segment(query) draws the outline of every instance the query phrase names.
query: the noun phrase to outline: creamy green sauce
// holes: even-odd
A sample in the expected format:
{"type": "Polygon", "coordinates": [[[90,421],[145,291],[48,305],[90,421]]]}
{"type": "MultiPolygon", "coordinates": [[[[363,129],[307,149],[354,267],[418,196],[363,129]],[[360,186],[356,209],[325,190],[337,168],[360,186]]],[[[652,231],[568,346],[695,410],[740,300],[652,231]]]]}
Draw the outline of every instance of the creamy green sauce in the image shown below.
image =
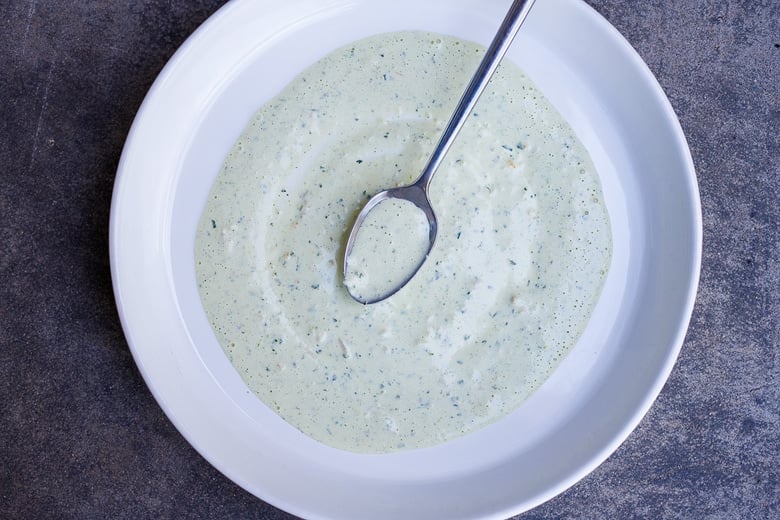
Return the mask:
{"type": "Polygon", "coordinates": [[[438,34],[405,32],[374,36],[337,50],[305,71],[255,115],[225,161],[200,219],[195,249],[197,279],[203,306],[220,343],[249,388],[270,408],[307,435],[330,446],[352,451],[377,453],[435,445],[476,430],[512,412],[544,382],[581,335],[598,298],[611,256],[610,226],[597,174],[587,153],[565,121],[517,67],[505,61],[443,163],[431,187],[431,198],[439,220],[438,242],[420,271],[402,291],[383,302],[366,306],[353,301],[343,284],[341,259],[349,226],[370,195],[387,187],[408,184],[417,177],[484,50],[475,44],[438,34]]]}
{"type": "Polygon", "coordinates": [[[384,201],[372,208],[358,228],[353,247],[346,258],[347,266],[344,283],[350,293],[360,301],[374,301],[392,292],[412,275],[428,253],[429,237],[429,224],[425,213],[410,201],[392,198],[384,201]]]}

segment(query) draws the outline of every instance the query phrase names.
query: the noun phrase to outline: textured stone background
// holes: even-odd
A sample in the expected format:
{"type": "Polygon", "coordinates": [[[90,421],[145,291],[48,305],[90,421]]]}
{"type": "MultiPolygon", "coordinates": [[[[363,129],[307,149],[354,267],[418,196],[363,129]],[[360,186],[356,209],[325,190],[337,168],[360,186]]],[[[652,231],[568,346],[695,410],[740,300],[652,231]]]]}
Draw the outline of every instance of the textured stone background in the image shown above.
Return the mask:
{"type": "MultiPolygon", "coordinates": [[[[224,2],[217,0],[90,0],[55,2],[6,0],[0,4],[0,361],[0,518],[290,518],[238,488],[204,461],[170,424],[145,386],[133,362],[118,321],[110,284],[107,227],[112,185],[123,142],[143,96],[166,61],[189,34],[224,2]]],[[[780,381],[777,354],[780,337],[780,2],[773,0],[590,0],[591,4],[627,37],[657,76],[681,119],[697,168],[704,215],[704,263],[697,304],[681,356],[657,403],[628,440],[597,470],[562,495],[524,515],[523,519],[584,518],[780,518],[780,381]]]]}

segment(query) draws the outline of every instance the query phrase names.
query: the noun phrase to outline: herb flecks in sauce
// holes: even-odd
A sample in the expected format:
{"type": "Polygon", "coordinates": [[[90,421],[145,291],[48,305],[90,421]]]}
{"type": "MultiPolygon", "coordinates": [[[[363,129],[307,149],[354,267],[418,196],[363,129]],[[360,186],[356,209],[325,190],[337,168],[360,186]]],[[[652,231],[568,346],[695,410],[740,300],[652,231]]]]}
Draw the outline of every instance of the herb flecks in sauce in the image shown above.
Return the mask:
{"type": "Polygon", "coordinates": [[[219,342],[250,389],[290,424],[323,443],[351,451],[384,452],[430,446],[476,430],[514,411],[549,375],[580,337],[598,297],[611,255],[610,226],[597,175],[585,149],[561,117],[517,67],[505,61],[433,181],[430,194],[439,219],[439,234],[433,252],[411,283],[389,300],[369,306],[357,305],[347,293],[340,275],[345,233],[369,195],[389,186],[407,184],[416,178],[483,52],[477,45],[438,34],[407,32],[375,36],[336,51],[305,71],[255,115],[223,165],[203,213],[196,241],[197,276],[202,302],[219,342]]]}

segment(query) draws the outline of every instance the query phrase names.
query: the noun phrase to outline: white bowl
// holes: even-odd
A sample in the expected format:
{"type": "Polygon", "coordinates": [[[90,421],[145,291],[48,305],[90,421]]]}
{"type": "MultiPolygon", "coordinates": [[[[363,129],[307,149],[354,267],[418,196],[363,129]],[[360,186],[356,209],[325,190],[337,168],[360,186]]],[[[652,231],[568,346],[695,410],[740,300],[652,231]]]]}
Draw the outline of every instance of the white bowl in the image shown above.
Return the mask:
{"type": "Polygon", "coordinates": [[[193,252],[196,225],[210,187],[225,156],[254,111],[308,65],[343,44],[383,31],[419,29],[451,34],[487,45],[507,9],[508,1],[462,0],[234,0],[209,19],[179,50],[157,79],[137,115],[122,155],[112,201],[110,245],[114,290],[125,334],[142,375],[165,413],[193,446],[225,475],[261,499],[298,516],[322,518],[438,518],[507,517],[534,507],[573,485],[609,456],[641,420],[667,378],[681,346],[693,306],[701,257],[701,216],[695,174],[684,136],[667,99],[643,62],[614,28],[580,0],[538,0],[508,56],[526,71],[581,137],[598,168],[613,227],[613,260],[600,302],[581,340],[542,388],[510,416],[473,434],[436,447],[384,455],[363,455],[336,450],[315,442],[284,422],[250,392],[225,356],[207,322],[196,288],[193,252]]]}

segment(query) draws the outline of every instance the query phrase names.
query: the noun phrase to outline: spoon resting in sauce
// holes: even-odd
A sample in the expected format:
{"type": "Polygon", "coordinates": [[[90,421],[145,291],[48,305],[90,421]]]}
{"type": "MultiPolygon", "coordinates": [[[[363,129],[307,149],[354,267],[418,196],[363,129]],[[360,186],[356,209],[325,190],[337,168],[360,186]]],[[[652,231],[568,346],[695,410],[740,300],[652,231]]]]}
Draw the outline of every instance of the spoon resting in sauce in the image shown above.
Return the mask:
{"type": "Polygon", "coordinates": [[[531,8],[535,0],[514,0],[509,10],[460,100],[426,166],[415,182],[409,185],[380,191],[370,198],[357,216],[349,235],[344,253],[343,272],[345,285],[353,299],[362,304],[373,304],[386,299],[396,293],[410,281],[423,265],[434,245],[438,229],[437,219],[429,198],[428,191],[432,178],[510,46],[531,8]],[[400,242],[403,247],[398,247],[396,233],[411,233],[410,229],[420,229],[413,225],[408,229],[398,226],[382,226],[374,212],[395,200],[411,203],[396,207],[396,216],[400,218],[403,212],[411,212],[402,218],[412,222],[423,220],[427,223],[427,233],[423,233],[419,243],[410,247],[400,242]],[[371,272],[389,265],[394,266],[390,271],[379,273],[371,272]],[[401,255],[396,259],[383,262],[379,261],[387,255],[401,255]]]}

